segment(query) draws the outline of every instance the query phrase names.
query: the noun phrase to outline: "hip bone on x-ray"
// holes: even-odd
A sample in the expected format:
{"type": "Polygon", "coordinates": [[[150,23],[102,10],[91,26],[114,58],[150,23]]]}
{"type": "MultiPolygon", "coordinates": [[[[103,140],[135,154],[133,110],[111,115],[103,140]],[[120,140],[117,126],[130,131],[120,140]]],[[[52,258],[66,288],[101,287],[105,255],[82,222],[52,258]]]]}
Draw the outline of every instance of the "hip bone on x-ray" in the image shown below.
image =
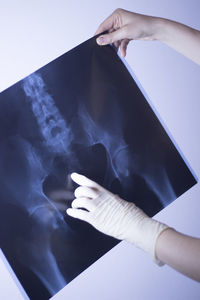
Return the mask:
{"type": "Polygon", "coordinates": [[[196,180],[177,149],[117,53],[112,45],[101,47],[97,45],[94,37],[61,56],[17,83],[0,94],[0,245],[3,253],[30,299],[48,299],[52,296],[119,242],[115,239],[102,234],[86,223],[72,218],[66,214],[66,209],[71,206],[76,186],[70,179],[70,174],[75,171],[87,176],[124,199],[133,202],[151,217],[195,184],[196,180]]]}

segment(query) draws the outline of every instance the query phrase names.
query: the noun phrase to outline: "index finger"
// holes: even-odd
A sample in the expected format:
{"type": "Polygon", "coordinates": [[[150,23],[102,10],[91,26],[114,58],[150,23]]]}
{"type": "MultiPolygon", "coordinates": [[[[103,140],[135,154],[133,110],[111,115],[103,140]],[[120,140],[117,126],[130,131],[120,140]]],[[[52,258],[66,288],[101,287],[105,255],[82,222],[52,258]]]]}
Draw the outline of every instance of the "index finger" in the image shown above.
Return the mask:
{"type": "Polygon", "coordinates": [[[95,182],[91,180],[85,176],[74,172],[74,173],[71,174],[71,177],[73,181],[82,186],[83,186],[94,188],[98,188],[99,190],[100,186],[101,185],[99,185],[95,182]]]}
{"type": "Polygon", "coordinates": [[[104,20],[99,26],[95,33],[95,35],[99,34],[105,31],[112,29],[113,25],[113,14],[112,14],[104,20]]]}

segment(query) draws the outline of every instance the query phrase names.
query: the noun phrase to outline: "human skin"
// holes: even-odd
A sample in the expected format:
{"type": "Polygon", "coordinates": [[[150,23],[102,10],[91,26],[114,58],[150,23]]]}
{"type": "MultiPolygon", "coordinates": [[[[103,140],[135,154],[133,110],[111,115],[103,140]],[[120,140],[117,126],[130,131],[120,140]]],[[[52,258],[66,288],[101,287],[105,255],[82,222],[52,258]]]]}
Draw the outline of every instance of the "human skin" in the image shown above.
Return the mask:
{"type": "MultiPolygon", "coordinates": [[[[116,47],[120,49],[122,57],[125,57],[128,43],[132,40],[143,40],[148,41],[153,40],[157,40],[162,42],[184,55],[198,64],[200,64],[200,31],[192,28],[180,23],[167,19],[139,14],[121,9],[117,9],[107,18],[103,22],[98,28],[95,34],[100,34],[101,32],[108,31],[108,34],[100,35],[97,39],[97,43],[100,45],[105,45],[110,43],[114,43],[116,47]]],[[[182,234],[171,228],[170,229],[165,230],[158,236],[155,247],[156,255],[158,259],[184,274],[200,282],[200,239],[195,238],[182,234]]]]}
{"type": "Polygon", "coordinates": [[[118,239],[125,240],[149,253],[152,258],[159,264],[165,263],[180,272],[197,281],[200,281],[200,239],[195,238],[184,235],[169,227],[149,217],[140,209],[136,207],[134,203],[130,203],[120,198],[86,177],[76,173],[71,174],[73,181],[80,185],[74,192],[76,198],[72,203],[72,208],[67,209],[67,214],[73,217],[87,222],[103,233],[114,237],[118,239]]]}
{"type": "Polygon", "coordinates": [[[98,28],[95,34],[100,34],[101,32],[108,31],[108,34],[100,35],[97,39],[97,43],[100,45],[106,45],[112,43],[114,43],[117,48],[120,48],[121,55],[125,58],[126,54],[127,46],[131,40],[143,40],[147,41],[156,40],[160,41],[166,44],[175,50],[181,53],[192,60],[198,64],[200,64],[200,31],[192,28],[180,23],[170,20],[162,18],[149,16],[127,11],[122,9],[117,9],[107,18],[101,24],[98,28]]]}
{"type": "MultiPolygon", "coordinates": [[[[162,18],[143,15],[121,9],[117,9],[107,18],[103,22],[98,28],[95,34],[100,35],[97,39],[97,43],[102,46],[107,44],[114,43],[116,47],[120,49],[121,54],[124,58],[126,55],[127,46],[131,40],[143,40],[147,41],[156,40],[163,42],[175,50],[181,53],[198,64],[200,64],[200,31],[174,21],[162,18]],[[109,32],[105,34],[100,34],[105,31],[109,32]]],[[[99,222],[104,214],[112,210],[112,223],[116,224],[120,225],[118,221],[120,218],[126,220],[126,213],[123,207],[126,206],[124,199],[118,199],[108,191],[103,190],[103,197],[98,197],[98,202],[93,190],[94,186],[98,190],[102,190],[102,187],[98,186],[94,183],[87,185],[87,179],[83,179],[75,176],[73,180],[81,186],[75,192],[76,198],[72,204],[72,208],[68,209],[67,213],[73,217],[86,221],[93,225],[98,224],[97,229],[105,233],[113,236],[119,238],[118,230],[123,233],[119,237],[126,240],[127,228],[115,228],[115,231],[111,231],[112,224],[110,226],[105,226],[108,219],[104,217],[104,222],[99,222]],[[118,200],[123,208],[114,215],[114,210],[118,200]],[[103,199],[104,198],[112,199],[113,210],[103,199]],[[94,224],[91,217],[95,211],[95,224],[94,224]],[[101,212],[102,202],[104,204],[103,209],[101,212]],[[89,212],[81,209],[84,208],[89,212]]],[[[200,239],[188,236],[178,232],[170,227],[158,233],[155,243],[151,247],[155,247],[155,257],[160,261],[167,264],[178,271],[191,278],[200,282],[200,239]]],[[[133,223],[135,222],[130,222],[133,226],[133,232],[139,233],[141,239],[146,240],[146,232],[141,233],[140,228],[133,223]]],[[[154,225],[151,221],[149,217],[145,217],[144,222],[148,224],[148,229],[150,233],[154,225]]],[[[142,241],[140,245],[130,235],[128,240],[133,240],[133,244],[141,247],[142,241]]],[[[140,219],[144,213],[142,212],[137,212],[137,218],[140,219]]],[[[134,212],[138,207],[131,207],[134,212]]],[[[133,219],[136,214],[132,214],[133,219]]],[[[140,221],[142,228],[144,225],[140,221]]]]}
{"type": "Polygon", "coordinates": [[[155,246],[156,250],[156,257],[163,262],[167,264],[181,273],[195,280],[200,282],[200,239],[188,236],[178,232],[172,228],[168,228],[160,234],[158,238],[155,246]]]}

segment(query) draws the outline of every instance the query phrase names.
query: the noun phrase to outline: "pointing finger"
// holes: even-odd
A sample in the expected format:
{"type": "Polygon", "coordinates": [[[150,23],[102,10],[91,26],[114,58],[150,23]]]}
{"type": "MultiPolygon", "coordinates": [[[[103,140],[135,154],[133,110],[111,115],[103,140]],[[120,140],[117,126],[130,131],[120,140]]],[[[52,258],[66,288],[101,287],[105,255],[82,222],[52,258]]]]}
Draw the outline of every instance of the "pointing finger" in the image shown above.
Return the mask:
{"type": "Polygon", "coordinates": [[[74,172],[74,173],[71,174],[71,177],[73,181],[80,185],[89,187],[98,188],[100,187],[97,183],[91,180],[85,176],[74,172]]]}

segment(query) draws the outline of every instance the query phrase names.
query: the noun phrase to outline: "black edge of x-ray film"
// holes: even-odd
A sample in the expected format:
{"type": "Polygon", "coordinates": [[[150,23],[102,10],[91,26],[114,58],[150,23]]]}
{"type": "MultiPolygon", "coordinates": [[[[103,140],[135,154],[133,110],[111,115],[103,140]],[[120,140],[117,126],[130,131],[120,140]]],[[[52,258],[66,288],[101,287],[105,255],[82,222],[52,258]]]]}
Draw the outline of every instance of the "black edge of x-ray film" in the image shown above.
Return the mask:
{"type": "Polygon", "coordinates": [[[118,243],[119,241],[99,232],[87,223],[72,218],[66,214],[66,209],[71,206],[75,185],[70,178],[71,172],[79,172],[96,181],[112,192],[142,208],[151,217],[194,185],[196,180],[127,69],[119,57],[114,46],[98,46],[95,36],[54,60],[4,91],[0,95],[0,245],[5,256],[24,289],[31,299],[47,299],[56,293],[118,243]]]}

